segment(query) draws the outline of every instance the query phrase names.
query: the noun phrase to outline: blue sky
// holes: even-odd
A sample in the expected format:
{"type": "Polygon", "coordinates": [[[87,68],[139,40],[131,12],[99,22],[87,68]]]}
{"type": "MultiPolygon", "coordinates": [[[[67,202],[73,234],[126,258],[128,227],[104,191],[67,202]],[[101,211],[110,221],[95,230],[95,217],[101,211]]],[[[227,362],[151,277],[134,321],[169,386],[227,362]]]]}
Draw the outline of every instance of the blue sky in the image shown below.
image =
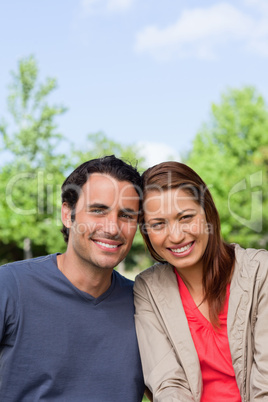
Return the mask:
{"type": "Polygon", "coordinates": [[[15,70],[18,59],[34,54],[39,63],[41,78],[52,76],[58,79],[58,88],[53,97],[53,102],[62,103],[68,107],[68,112],[59,119],[60,132],[85,149],[87,134],[101,130],[110,138],[124,144],[145,143],[144,149],[153,156],[152,163],[171,155],[178,158],[190,148],[195,135],[203,122],[208,120],[211,103],[219,101],[221,93],[229,87],[255,86],[267,101],[268,97],[268,0],[198,1],[182,0],[10,0],[1,2],[0,9],[1,20],[0,29],[1,44],[0,61],[0,116],[6,116],[6,105],[7,87],[10,80],[10,70],[15,70]]]}

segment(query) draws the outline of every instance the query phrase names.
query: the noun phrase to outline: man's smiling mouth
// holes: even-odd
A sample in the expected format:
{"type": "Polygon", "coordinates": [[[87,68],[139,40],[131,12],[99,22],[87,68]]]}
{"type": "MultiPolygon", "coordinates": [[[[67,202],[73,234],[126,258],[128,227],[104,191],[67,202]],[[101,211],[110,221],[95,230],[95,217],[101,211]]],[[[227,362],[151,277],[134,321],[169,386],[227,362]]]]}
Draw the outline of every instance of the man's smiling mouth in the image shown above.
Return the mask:
{"type": "Polygon", "coordinates": [[[106,243],[99,241],[93,240],[94,242],[102,246],[107,248],[114,249],[120,246],[120,244],[116,245],[106,243]]]}

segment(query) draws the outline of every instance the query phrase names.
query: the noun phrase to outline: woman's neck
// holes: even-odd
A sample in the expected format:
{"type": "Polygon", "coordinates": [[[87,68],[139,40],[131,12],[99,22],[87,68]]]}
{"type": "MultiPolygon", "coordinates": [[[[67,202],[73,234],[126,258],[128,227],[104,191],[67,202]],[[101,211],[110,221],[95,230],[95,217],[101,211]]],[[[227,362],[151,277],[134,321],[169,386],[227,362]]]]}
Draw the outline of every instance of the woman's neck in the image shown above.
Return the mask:
{"type": "Polygon", "coordinates": [[[203,286],[203,272],[201,267],[201,269],[196,267],[194,268],[185,268],[181,269],[175,267],[181,278],[185,284],[197,306],[202,303],[205,297],[203,286]]]}

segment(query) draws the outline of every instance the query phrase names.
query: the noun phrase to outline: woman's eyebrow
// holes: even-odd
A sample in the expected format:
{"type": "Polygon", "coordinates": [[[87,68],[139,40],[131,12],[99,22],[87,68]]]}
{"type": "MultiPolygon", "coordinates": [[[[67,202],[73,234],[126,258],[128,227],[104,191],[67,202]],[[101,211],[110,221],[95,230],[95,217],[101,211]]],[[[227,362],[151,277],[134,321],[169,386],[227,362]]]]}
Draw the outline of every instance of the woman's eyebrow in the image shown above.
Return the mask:
{"type": "MultiPolygon", "coordinates": [[[[180,216],[185,213],[188,212],[196,213],[196,210],[191,208],[183,210],[182,210],[177,213],[177,216],[180,216]]],[[[165,220],[165,217],[160,217],[162,216],[156,217],[158,216],[151,218],[148,219],[148,222],[152,221],[156,221],[165,220]]]]}
{"type": "Polygon", "coordinates": [[[187,208],[189,209],[182,210],[178,212],[178,215],[181,215],[186,212],[196,212],[196,210],[191,208],[187,208]]]}

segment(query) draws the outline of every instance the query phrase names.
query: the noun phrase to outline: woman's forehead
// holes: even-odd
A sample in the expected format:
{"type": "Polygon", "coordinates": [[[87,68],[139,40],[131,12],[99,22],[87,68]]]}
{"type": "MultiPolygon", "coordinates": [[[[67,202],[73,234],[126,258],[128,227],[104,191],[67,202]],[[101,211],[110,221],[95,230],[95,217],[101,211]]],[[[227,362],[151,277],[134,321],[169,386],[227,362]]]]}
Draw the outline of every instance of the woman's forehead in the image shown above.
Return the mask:
{"type": "Polygon", "coordinates": [[[146,194],[143,205],[143,209],[145,214],[154,213],[179,213],[185,210],[190,209],[194,209],[199,211],[200,208],[199,199],[193,194],[180,188],[173,188],[175,189],[163,190],[162,191],[158,190],[150,191],[146,194]]]}
{"type": "Polygon", "coordinates": [[[157,200],[169,199],[173,201],[180,200],[186,200],[193,201],[199,203],[200,195],[198,191],[192,191],[189,187],[188,189],[184,189],[181,187],[175,187],[177,188],[164,189],[158,188],[160,189],[151,189],[147,191],[145,191],[144,196],[144,200],[150,200],[154,199],[157,200]]]}

